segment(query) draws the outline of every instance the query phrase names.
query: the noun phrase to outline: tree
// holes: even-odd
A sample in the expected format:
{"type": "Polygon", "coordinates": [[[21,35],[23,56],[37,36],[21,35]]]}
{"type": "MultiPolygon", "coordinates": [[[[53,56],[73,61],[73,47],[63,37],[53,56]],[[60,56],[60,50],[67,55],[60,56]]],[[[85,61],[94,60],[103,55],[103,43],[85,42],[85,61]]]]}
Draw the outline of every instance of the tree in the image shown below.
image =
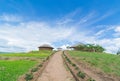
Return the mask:
{"type": "Polygon", "coordinates": [[[85,45],[81,45],[81,44],[77,46],[76,49],[79,50],[84,51],[85,49],[85,45]]]}
{"type": "Polygon", "coordinates": [[[87,51],[91,52],[95,52],[95,45],[93,44],[86,44],[87,51]]]}
{"type": "Polygon", "coordinates": [[[117,52],[117,55],[120,55],[120,48],[117,52]]]}
{"type": "Polygon", "coordinates": [[[103,46],[92,44],[87,44],[81,45],[81,44],[77,46],[76,49],[77,50],[83,51],[94,52],[102,52],[106,50],[102,47],[103,46]]]}
{"type": "Polygon", "coordinates": [[[102,52],[106,50],[101,46],[99,45],[95,45],[95,51],[98,52],[102,52]]]}

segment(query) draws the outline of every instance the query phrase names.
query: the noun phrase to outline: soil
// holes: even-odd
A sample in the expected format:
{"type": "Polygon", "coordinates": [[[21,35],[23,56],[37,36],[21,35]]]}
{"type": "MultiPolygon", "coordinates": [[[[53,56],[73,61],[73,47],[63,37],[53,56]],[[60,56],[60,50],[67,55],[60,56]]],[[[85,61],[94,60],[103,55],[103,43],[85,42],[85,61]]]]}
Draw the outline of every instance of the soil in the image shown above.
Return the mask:
{"type": "Polygon", "coordinates": [[[63,59],[61,55],[62,55],[62,51],[58,51],[60,52],[57,52],[53,55],[48,64],[41,75],[38,79],[37,81],[75,81],[73,77],[69,71],[67,70],[66,69],[64,64],[63,59]]]}
{"type": "Polygon", "coordinates": [[[120,78],[116,77],[110,76],[104,73],[98,69],[90,66],[88,64],[81,62],[83,61],[78,61],[70,56],[66,51],[67,56],[71,59],[71,61],[78,65],[78,66],[80,69],[82,71],[88,75],[90,77],[96,81],[120,81],[120,78]]]}

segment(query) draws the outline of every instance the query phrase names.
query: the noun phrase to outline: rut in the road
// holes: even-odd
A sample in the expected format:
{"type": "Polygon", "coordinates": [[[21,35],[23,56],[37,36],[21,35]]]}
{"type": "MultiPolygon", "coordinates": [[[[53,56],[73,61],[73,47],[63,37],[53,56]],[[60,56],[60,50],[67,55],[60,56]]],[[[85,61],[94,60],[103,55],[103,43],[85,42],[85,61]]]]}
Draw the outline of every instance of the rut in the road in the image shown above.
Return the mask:
{"type": "Polygon", "coordinates": [[[55,53],[51,59],[50,60],[50,61],[46,67],[42,74],[38,79],[37,81],[74,81],[73,78],[73,76],[68,72],[70,71],[67,71],[63,62],[62,55],[61,57],[62,51],[55,53]]]}

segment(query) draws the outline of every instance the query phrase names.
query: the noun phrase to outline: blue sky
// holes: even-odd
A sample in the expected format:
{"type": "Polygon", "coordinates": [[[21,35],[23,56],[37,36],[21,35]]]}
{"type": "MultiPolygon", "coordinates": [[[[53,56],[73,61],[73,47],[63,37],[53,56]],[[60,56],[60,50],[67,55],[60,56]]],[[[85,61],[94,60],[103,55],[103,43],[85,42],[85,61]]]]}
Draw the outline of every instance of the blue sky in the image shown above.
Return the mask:
{"type": "Polygon", "coordinates": [[[47,43],[55,47],[60,47],[64,48],[67,46],[75,44],[79,42],[88,43],[98,44],[102,46],[106,49],[106,52],[112,53],[116,53],[116,52],[120,47],[120,4],[119,6],[120,1],[118,0],[0,0],[0,51],[13,52],[36,50],[38,46],[42,44],[47,43]]]}

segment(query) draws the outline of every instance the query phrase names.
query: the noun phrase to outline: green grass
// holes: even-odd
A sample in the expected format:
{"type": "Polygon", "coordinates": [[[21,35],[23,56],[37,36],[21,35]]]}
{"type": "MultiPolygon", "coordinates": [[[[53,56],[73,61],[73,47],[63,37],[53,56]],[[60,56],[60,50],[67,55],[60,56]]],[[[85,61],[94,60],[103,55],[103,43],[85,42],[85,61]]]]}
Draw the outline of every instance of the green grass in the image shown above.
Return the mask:
{"type": "MultiPolygon", "coordinates": [[[[12,53],[4,54],[0,54],[0,58],[4,57],[6,58],[10,57],[9,58],[15,57],[16,58],[17,56],[17,59],[11,59],[13,60],[6,59],[8,60],[4,59],[5,60],[1,59],[0,60],[0,81],[17,81],[18,77],[22,75],[27,73],[29,70],[30,69],[32,69],[37,63],[38,65],[38,60],[32,60],[32,58],[39,59],[39,63],[43,61],[42,60],[47,58],[52,52],[53,51],[47,51],[43,50],[45,51],[34,51],[27,53],[12,53]],[[25,58],[23,57],[28,57],[30,58],[26,60],[22,59],[19,60],[19,58],[25,58]]],[[[41,64],[40,66],[42,66],[41,64]]]]}
{"type": "Polygon", "coordinates": [[[82,61],[90,64],[90,65],[100,69],[106,73],[115,75],[120,76],[120,56],[115,55],[111,54],[101,53],[85,52],[75,51],[69,51],[70,55],[79,61],[82,61]]]}
{"type": "Polygon", "coordinates": [[[11,57],[33,57],[40,58],[44,58],[48,56],[53,52],[49,51],[31,51],[33,52],[25,53],[14,53],[4,54],[0,54],[0,56],[11,57]]]}
{"type": "Polygon", "coordinates": [[[7,61],[1,60],[0,63],[0,81],[16,81],[20,75],[22,75],[27,72],[28,72],[30,68],[31,68],[36,64],[38,63],[35,61],[28,61],[24,60],[20,61],[21,60],[17,61],[7,61]]]}

